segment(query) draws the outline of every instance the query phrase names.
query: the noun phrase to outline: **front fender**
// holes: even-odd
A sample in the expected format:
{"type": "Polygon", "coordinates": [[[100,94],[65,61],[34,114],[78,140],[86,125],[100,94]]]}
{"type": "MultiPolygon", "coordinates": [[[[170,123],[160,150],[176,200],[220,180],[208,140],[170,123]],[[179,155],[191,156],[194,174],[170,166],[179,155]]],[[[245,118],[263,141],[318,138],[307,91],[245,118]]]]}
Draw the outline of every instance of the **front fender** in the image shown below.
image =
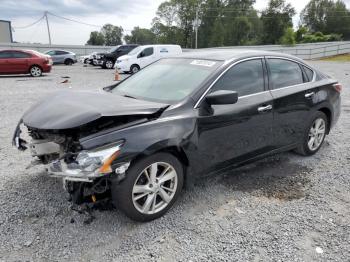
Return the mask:
{"type": "Polygon", "coordinates": [[[110,132],[98,133],[91,137],[81,139],[80,143],[84,150],[89,150],[106,144],[110,144],[116,141],[124,140],[125,142],[122,148],[122,152],[118,159],[121,161],[131,160],[140,155],[150,155],[158,151],[171,147],[175,147],[181,149],[186,153],[195,147],[196,142],[195,129],[195,119],[191,118],[182,118],[169,118],[159,119],[140,124],[120,130],[110,132]]]}

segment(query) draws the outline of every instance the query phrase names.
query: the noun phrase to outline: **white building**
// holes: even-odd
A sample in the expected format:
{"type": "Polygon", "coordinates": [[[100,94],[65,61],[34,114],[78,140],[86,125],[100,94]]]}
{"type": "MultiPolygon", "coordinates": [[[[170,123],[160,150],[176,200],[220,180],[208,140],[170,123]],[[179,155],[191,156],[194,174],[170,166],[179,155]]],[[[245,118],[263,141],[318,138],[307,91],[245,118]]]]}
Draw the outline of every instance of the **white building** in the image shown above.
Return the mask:
{"type": "Polygon", "coordinates": [[[0,43],[11,43],[13,42],[11,26],[11,22],[9,21],[4,20],[0,20],[0,43]]]}

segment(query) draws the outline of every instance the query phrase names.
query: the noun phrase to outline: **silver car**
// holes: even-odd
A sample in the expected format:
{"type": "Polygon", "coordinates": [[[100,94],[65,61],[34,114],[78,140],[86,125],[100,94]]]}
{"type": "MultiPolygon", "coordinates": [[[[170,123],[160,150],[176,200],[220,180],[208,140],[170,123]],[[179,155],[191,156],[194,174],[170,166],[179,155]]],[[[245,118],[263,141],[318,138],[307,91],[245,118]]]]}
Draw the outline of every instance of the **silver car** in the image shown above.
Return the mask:
{"type": "Polygon", "coordinates": [[[51,56],[53,63],[54,64],[60,64],[71,65],[77,62],[77,58],[75,53],[69,51],[61,50],[51,50],[44,53],[50,56],[51,56]]]}

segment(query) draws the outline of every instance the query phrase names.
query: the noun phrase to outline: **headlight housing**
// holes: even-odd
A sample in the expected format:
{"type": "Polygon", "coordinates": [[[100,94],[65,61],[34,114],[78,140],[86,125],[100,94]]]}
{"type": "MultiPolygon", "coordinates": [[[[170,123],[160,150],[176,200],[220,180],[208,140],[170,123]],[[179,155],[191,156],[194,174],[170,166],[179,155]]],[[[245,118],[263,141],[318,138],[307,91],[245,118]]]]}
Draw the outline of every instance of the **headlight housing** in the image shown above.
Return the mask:
{"type": "Polygon", "coordinates": [[[114,160],[120,155],[120,151],[123,143],[116,143],[118,144],[109,145],[92,150],[80,152],[77,157],[76,160],[80,169],[84,172],[92,172],[100,174],[107,174],[113,171],[111,166],[114,160]]]}

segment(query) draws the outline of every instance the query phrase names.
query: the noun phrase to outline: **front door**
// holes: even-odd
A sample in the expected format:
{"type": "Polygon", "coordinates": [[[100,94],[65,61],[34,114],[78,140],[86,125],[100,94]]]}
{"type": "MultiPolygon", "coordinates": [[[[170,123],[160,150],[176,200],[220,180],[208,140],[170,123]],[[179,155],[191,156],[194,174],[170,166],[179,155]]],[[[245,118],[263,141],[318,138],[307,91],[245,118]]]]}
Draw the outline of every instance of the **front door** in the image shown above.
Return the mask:
{"type": "Polygon", "coordinates": [[[154,62],[154,55],[155,57],[154,48],[152,47],[148,47],[150,48],[145,48],[138,56],[138,64],[139,64],[141,68],[143,68],[148,65],[154,62]]]}
{"type": "Polygon", "coordinates": [[[271,150],[272,141],[273,103],[271,93],[267,90],[266,79],[266,73],[262,58],[255,58],[238,63],[229,69],[216,83],[212,88],[209,93],[219,90],[232,90],[237,92],[239,96],[237,104],[219,105],[213,105],[211,110],[206,114],[201,113],[201,108],[199,108],[198,127],[198,139],[197,172],[203,171],[211,167],[217,168],[219,163],[225,166],[229,163],[238,163],[249,159],[257,155],[271,150]]]}

